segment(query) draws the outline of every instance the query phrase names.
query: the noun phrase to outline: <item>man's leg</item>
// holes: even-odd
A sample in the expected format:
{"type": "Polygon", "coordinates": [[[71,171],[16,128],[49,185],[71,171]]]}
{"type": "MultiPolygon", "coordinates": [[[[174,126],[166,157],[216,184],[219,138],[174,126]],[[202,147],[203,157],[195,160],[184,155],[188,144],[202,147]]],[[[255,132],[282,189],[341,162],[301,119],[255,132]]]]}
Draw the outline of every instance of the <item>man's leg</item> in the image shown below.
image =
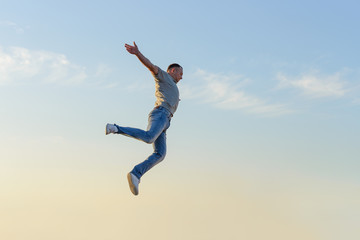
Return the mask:
{"type": "Polygon", "coordinates": [[[129,186],[131,191],[134,195],[138,195],[139,191],[138,186],[140,182],[140,178],[149,170],[154,166],[164,159],[166,152],[166,131],[170,124],[170,119],[171,113],[163,108],[157,108],[152,111],[149,115],[149,121],[147,131],[135,128],[123,127],[116,125],[107,124],[106,129],[106,134],[113,133],[121,134],[127,136],[143,141],[147,143],[153,143],[154,152],[148,159],[134,167],[134,168],[128,175],[129,186]],[[109,128],[115,128],[114,130],[109,128]]]}
{"type": "Polygon", "coordinates": [[[154,151],[152,155],[151,155],[143,162],[135,166],[133,170],[130,172],[133,174],[139,179],[149,170],[164,159],[166,154],[166,131],[163,131],[153,144],[154,151]]]}
{"type": "Polygon", "coordinates": [[[139,191],[139,187],[140,179],[145,173],[157,164],[163,160],[166,154],[166,130],[169,126],[169,121],[166,126],[164,131],[159,135],[153,144],[154,151],[152,155],[151,155],[143,162],[134,167],[132,171],[128,173],[127,178],[128,178],[129,186],[131,191],[134,195],[138,195],[139,191]]]}
{"type": "Polygon", "coordinates": [[[128,127],[122,127],[115,124],[115,127],[116,125],[118,131],[115,133],[120,134],[137,139],[143,141],[147,143],[153,143],[165,129],[168,129],[170,120],[165,111],[160,109],[155,109],[150,113],[148,122],[148,126],[147,131],[140,129],[128,127]]]}

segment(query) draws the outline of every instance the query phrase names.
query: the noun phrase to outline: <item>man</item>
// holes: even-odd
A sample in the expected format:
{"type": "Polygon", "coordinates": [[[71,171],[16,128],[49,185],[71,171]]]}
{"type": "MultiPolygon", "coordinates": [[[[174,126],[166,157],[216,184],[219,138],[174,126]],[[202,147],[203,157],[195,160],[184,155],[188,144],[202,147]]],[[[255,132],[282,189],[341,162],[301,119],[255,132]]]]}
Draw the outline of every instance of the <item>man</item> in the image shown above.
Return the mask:
{"type": "Polygon", "coordinates": [[[153,145],[154,152],[143,162],[135,166],[131,172],[129,172],[127,176],[131,192],[135,195],[138,195],[140,179],[144,174],[154,166],[163,160],[166,154],[166,130],[169,128],[171,119],[178,106],[179,100],[179,93],[177,83],[182,79],[183,71],[182,67],[178,64],[174,63],[169,66],[166,72],[150,62],[139,50],[135,42],[133,46],[126,44],[125,45],[126,50],[131,54],[135,55],[150,71],[154,77],[155,81],[155,95],[156,97],[155,108],[149,113],[148,126],[146,131],[139,129],[127,127],[122,127],[115,124],[106,124],[106,135],[110,133],[120,134],[140,140],[153,145]]]}

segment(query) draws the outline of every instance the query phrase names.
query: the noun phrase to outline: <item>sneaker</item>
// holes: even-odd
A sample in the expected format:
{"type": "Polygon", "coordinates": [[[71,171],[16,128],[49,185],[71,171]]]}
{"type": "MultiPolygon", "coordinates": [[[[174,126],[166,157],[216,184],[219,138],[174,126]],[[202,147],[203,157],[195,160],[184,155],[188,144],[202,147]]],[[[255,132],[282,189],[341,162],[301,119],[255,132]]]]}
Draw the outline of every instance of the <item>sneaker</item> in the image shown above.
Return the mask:
{"type": "Polygon", "coordinates": [[[140,184],[140,179],[137,178],[134,174],[130,173],[128,173],[127,178],[128,178],[129,186],[131,191],[134,195],[138,195],[139,191],[138,188],[139,182],[140,184]]]}
{"type": "Polygon", "coordinates": [[[106,134],[107,135],[111,133],[116,133],[117,131],[117,127],[115,125],[111,124],[108,123],[106,126],[105,132],[106,134]]]}

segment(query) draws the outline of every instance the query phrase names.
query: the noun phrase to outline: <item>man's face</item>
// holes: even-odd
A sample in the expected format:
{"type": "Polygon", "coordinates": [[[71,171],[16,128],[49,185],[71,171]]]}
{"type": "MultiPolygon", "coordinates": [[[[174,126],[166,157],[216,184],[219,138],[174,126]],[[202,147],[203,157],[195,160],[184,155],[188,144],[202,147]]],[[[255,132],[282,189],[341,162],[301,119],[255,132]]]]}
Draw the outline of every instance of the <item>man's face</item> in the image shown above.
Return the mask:
{"type": "Polygon", "coordinates": [[[171,70],[172,75],[171,73],[171,75],[174,79],[176,82],[177,83],[181,80],[183,75],[183,71],[182,67],[176,67],[172,69],[171,70]]]}

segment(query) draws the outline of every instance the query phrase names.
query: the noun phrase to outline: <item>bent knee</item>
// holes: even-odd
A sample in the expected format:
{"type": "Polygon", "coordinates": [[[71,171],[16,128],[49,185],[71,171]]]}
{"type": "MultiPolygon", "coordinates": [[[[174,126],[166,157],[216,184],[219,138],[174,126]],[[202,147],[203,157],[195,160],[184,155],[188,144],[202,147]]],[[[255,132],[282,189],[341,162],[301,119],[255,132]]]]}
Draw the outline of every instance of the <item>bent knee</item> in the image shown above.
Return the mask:
{"type": "Polygon", "coordinates": [[[166,152],[157,152],[156,154],[158,158],[158,162],[159,161],[165,160],[164,159],[166,155],[166,152]]]}
{"type": "Polygon", "coordinates": [[[150,137],[146,137],[145,139],[144,137],[144,142],[148,144],[150,144],[154,143],[156,139],[150,137]]]}
{"type": "Polygon", "coordinates": [[[146,133],[145,137],[142,139],[145,143],[150,144],[154,143],[156,139],[155,137],[150,135],[147,133],[146,133]]]}

